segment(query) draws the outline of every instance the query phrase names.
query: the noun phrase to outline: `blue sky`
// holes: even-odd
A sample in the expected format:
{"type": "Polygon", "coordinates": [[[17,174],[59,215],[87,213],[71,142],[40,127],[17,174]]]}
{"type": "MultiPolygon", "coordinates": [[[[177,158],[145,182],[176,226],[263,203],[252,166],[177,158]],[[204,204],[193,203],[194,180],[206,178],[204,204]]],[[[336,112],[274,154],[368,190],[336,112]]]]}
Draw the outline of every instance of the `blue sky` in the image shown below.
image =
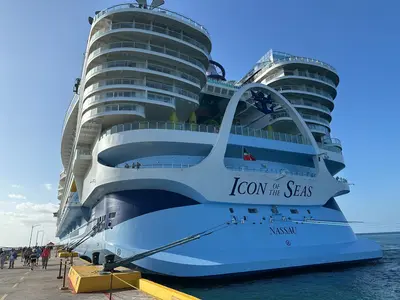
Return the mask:
{"type": "MultiPolygon", "coordinates": [[[[336,67],[341,78],[333,116],[332,135],[342,141],[347,168],[343,173],[354,184],[351,194],[340,198],[339,202],[349,220],[361,220],[369,223],[355,227],[357,231],[373,231],[400,230],[398,215],[400,205],[398,193],[400,161],[398,150],[400,145],[398,115],[400,107],[396,89],[399,85],[400,47],[398,36],[400,2],[387,0],[384,5],[376,5],[376,2],[359,0],[347,1],[294,0],[286,1],[249,0],[246,6],[243,1],[213,0],[191,1],[167,0],[165,7],[195,19],[210,31],[213,42],[212,57],[224,65],[228,79],[240,79],[269,48],[320,59],[336,67]]],[[[46,233],[45,239],[51,240],[54,236],[52,219],[48,216],[58,202],[56,198],[59,172],[62,168],[60,158],[60,138],[64,115],[71,97],[74,78],[79,77],[89,28],[87,17],[96,11],[118,3],[118,1],[45,1],[16,1],[2,0],[2,11],[6,13],[0,19],[0,36],[2,37],[0,79],[1,100],[0,119],[2,148],[0,146],[0,200],[3,226],[14,226],[18,234],[11,236],[0,232],[0,243],[20,243],[29,239],[30,224],[35,221],[43,223],[42,228],[46,233]]]]}

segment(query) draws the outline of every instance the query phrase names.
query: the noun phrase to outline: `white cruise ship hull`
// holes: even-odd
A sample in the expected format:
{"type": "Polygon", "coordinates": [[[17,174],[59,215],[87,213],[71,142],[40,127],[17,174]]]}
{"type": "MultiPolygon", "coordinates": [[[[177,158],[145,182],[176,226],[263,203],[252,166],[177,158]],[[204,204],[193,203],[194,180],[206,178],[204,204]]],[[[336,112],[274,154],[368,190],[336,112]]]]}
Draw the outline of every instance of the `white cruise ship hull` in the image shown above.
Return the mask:
{"type": "MultiPolygon", "coordinates": [[[[279,207],[279,213],[271,216],[271,205],[255,206],[211,203],[203,204],[192,202],[186,197],[167,192],[146,190],[148,191],[124,191],[107,196],[94,209],[95,215],[102,215],[118,206],[119,222],[111,228],[99,233],[76,249],[82,255],[90,257],[93,252],[100,252],[101,262],[105,255],[112,253],[124,258],[163,246],[183,238],[229,222],[235,217],[237,221],[200,239],[134,262],[135,265],[146,271],[163,275],[182,277],[220,277],[298,267],[337,263],[347,263],[382,258],[382,252],[378,244],[372,241],[356,237],[332,198],[327,207],[304,206],[298,207],[279,207]],[[176,207],[167,208],[160,197],[164,192],[170,200],[168,204],[176,207]],[[318,223],[312,220],[331,220],[327,223],[318,223]],[[256,213],[249,214],[248,207],[256,209],[256,213]],[[289,209],[297,210],[299,214],[292,214],[289,209]],[[134,201],[139,196],[141,201],[134,201]]],[[[88,230],[82,227],[82,234],[88,230]]],[[[74,240],[80,239],[78,235],[74,240]]]]}

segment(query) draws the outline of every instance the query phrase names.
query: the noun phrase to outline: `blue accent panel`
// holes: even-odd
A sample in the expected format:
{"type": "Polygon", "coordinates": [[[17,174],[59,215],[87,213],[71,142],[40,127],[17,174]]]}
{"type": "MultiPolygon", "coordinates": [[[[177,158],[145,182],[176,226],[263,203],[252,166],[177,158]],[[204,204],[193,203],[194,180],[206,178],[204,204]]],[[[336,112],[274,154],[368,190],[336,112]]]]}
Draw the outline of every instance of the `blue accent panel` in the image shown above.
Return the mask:
{"type": "Polygon", "coordinates": [[[105,215],[107,220],[112,222],[112,226],[116,225],[130,219],[153,212],[172,208],[199,204],[198,202],[185,196],[172,192],[161,190],[127,190],[105,195],[94,208],[95,218],[97,218],[105,215]],[[112,216],[114,212],[116,216],[112,216]]]}

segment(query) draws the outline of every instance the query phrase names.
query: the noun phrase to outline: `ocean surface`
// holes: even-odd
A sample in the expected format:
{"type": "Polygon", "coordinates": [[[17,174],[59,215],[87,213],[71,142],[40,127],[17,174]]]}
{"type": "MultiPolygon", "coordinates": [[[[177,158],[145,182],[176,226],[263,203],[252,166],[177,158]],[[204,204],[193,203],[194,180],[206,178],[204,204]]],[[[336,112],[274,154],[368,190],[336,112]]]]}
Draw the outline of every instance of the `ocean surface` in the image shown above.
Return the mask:
{"type": "Polygon", "coordinates": [[[209,282],[192,287],[174,286],[182,291],[202,299],[234,300],[238,299],[289,300],[312,300],[316,299],[333,300],[400,300],[400,232],[384,234],[366,234],[361,236],[378,241],[384,250],[384,257],[378,263],[354,266],[350,268],[344,268],[297,274],[290,276],[268,277],[230,283],[213,284],[209,282]]]}

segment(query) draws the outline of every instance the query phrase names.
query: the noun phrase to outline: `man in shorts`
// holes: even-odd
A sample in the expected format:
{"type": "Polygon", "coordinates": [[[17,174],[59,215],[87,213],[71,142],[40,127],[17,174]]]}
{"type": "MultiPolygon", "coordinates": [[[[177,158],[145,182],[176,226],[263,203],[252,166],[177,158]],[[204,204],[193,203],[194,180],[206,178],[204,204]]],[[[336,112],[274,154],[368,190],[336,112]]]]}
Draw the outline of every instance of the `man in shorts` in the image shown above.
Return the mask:
{"type": "Polygon", "coordinates": [[[37,261],[37,257],[36,248],[34,248],[30,256],[30,260],[31,270],[33,270],[33,267],[36,265],[37,261]]]}

